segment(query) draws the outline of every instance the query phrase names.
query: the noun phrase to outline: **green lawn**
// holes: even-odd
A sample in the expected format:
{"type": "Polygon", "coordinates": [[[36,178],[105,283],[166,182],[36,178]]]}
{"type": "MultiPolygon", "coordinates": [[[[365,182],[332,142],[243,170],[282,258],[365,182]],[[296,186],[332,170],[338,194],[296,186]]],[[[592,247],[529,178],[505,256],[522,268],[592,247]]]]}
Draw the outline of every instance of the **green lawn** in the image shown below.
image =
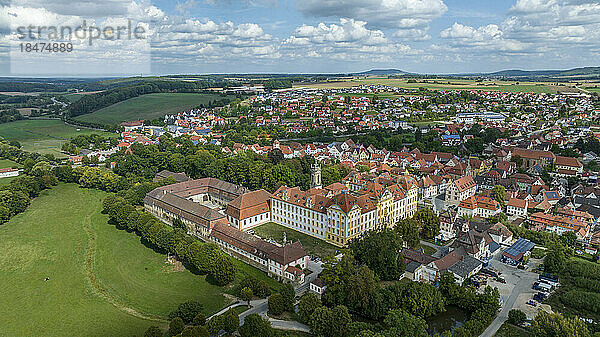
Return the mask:
{"type": "Polygon", "coordinates": [[[10,182],[17,178],[18,177],[6,177],[4,178],[0,178],[0,186],[8,185],[10,182]]]}
{"type": "Polygon", "coordinates": [[[584,89],[591,92],[595,92],[600,93],[600,87],[596,87],[598,86],[594,87],[584,87],[584,89]]]}
{"type": "Polygon", "coordinates": [[[108,224],[106,215],[100,213],[101,201],[106,194],[102,191],[81,189],[74,184],[60,184],[51,190],[43,192],[26,211],[0,227],[0,300],[0,323],[2,336],[140,336],[150,324],[167,325],[159,319],[183,301],[192,299],[204,302],[207,315],[230,303],[221,293],[222,289],[207,283],[204,278],[186,271],[174,272],[171,266],[165,263],[165,256],[157,253],[141,244],[139,237],[108,224]]]}
{"type": "Polygon", "coordinates": [[[329,255],[333,255],[339,248],[322,240],[288,228],[271,222],[257,227],[253,229],[255,234],[267,239],[270,238],[279,243],[283,243],[283,232],[285,232],[287,237],[287,241],[300,241],[303,247],[310,256],[317,256],[322,258],[329,255]]]}
{"type": "Polygon", "coordinates": [[[52,154],[58,158],[63,158],[66,156],[60,151],[62,144],[69,139],[78,135],[101,134],[105,136],[112,136],[117,137],[117,133],[107,133],[84,128],[78,128],[64,124],[61,120],[22,120],[9,123],[0,124],[0,137],[10,140],[14,140],[19,142],[25,151],[42,153],[43,154],[52,154]]]}
{"type": "Polygon", "coordinates": [[[504,323],[499,329],[494,336],[495,337],[532,337],[533,335],[528,331],[522,328],[513,325],[508,323],[504,323]]]}
{"type": "Polygon", "coordinates": [[[0,159],[0,169],[7,168],[21,168],[22,166],[20,164],[10,160],[4,159],[0,159]]]}
{"type": "Polygon", "coordinates": [[[246,305],[240,305],[242,306],[238,306],[234,308],[235,311],[239,314],[240,314],[248,310],[249,308],[250,310],[250,307],[246,305]]]}
{"type": "Polygon", "coordinates": [[[424,253],[428,255],[432,255],[436,253],[437,250],[435,248],[422,244],[420,244],[420,247],[423,248],[424,253]]]}
{"type": "MultiPolygon", "coordinates": [[[[89,114],[79,116],[74,118],[81,121],[105,124],[114,124],[126,121],[145,119],[154,119],[164,117],[165,114],[172,114],[190,109],[198,106],[202,104],[206,105],[209,101],[220,100],[225,98],[217,94],[172,93],[155,93],[140,96],[117,103],[89,114]]],[[[229,95],[230,100],[236,97],[229,95]]]]}

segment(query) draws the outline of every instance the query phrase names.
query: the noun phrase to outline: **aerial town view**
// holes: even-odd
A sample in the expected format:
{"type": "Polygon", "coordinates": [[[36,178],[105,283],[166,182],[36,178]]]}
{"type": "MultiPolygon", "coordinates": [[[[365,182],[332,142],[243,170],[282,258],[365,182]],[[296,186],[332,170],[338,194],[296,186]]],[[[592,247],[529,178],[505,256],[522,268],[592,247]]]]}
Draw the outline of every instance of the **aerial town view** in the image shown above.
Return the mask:
{"type": "Polygon", "coordinates": [[[600,3],[596,0],[180,0],[39,1],[13,0],[0,5],[0,337],[122,337],[224,337],[600,337],[600,91],[600,3]]]}

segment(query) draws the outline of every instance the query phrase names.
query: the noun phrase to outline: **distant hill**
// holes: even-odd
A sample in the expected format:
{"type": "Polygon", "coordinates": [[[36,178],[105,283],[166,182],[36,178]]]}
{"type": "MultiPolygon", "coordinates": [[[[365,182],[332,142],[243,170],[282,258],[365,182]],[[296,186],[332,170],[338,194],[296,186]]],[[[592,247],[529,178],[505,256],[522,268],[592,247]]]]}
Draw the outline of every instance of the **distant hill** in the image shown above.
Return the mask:
{"type": "Polygon", "coordinates": [[[516,70],[506,70],[490,73],[468,74],[457,74],[456,77],[467,76],[475,76],[489,78],[496,78],[540,80],[566,80],[589,79],[600,79],[600,67],[584,67],[580,68],[576,68],[567,70],[538,70],[534,71],[516,70]]]}
{"type": "Polygon", "coordinates": [[[362,76],[370,76],[368,75],[375,76],[386,76],[391,75],[406,74],[410,74],[407,72],[402,70],[394,69],[373,69],[371,70],[363,72],[355,73],[351,75],[362,76]]]}

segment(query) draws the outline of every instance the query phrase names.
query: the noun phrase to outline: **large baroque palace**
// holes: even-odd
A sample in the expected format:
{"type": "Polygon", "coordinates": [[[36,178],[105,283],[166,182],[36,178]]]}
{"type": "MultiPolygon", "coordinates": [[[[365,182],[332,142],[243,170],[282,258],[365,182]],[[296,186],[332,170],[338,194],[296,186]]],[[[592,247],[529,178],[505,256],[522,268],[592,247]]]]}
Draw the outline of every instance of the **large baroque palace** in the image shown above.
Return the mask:
{"type": "Polygon", "coordinates": [[[217,225],[228,225],[240,231],[247,231],[254,227],[270,221],[326,241],[338,246],[344,246],[351,240],[369,230],[394,226],[398,220],[412,216],[417,209],[418,189],[416,180],[410,176],[386,173],[377,175],[352,171],[341,183],[335,183],[325,187],[321,187],[321,167],[317,163],[312,167],[311,188],[305,191],[297,187],[281,186],[273,195],[264,190],[250,191],[243,187],[213,178],[190,180],[158,188],[150,192],[145,199],[145,209],[170,224],[177,217],[188,227],[188,232],[206,240],[211,240],[212,229],[217,225]]]}

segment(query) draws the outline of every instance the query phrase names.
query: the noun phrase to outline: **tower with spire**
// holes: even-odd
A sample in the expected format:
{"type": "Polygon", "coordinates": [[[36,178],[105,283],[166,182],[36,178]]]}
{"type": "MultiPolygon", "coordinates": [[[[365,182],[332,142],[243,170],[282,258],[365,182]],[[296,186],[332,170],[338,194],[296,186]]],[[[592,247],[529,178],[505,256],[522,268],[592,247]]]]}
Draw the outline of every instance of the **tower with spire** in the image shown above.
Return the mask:
{"type": "Polygon", "coordinates": [[[315,162],[311,167],[311,177],[310,188],[322,188],[321,167],[320,163],[315,162]]]}

